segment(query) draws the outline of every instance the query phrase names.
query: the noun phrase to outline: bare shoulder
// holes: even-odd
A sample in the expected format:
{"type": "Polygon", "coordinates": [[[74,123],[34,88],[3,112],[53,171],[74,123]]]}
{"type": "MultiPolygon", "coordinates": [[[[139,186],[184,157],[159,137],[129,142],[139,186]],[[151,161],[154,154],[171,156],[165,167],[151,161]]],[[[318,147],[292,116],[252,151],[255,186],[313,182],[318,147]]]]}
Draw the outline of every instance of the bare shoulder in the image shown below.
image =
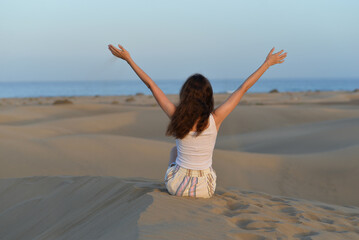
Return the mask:
{"type": "Polygon", "coordinates": [[[212,113],[211,113],[215,122],[217,131],[218,131],[220,126],[222,122],[218,116],[216,114],[214,110],[212,113]]]}

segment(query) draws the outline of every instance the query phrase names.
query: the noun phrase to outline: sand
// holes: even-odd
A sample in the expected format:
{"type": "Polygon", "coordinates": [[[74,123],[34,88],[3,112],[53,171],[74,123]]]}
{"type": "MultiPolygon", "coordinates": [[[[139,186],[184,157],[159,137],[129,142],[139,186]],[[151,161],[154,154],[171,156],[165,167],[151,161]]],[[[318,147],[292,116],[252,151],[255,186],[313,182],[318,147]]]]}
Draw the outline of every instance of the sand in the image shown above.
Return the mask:
{"type": "MultiPolygon", "coordinates": [[[[218,177],[216,195],[210,199],[195,199],[170,196],[166,191],[163,182],[170,150],[175,144],[174,139],[164,136],[168,120],[151,95],[130,96],[58,97],[0,99],[0,239],[268,239],[359,239],[359,192],[356,187],[359,181],[359,92],[333,92],[264,93],[246,94],[239,105],[223,123],[219,131],[213,162],[218,177]],[[53,105],[54,101],[68,99],[71,103],[53,105]]],[[[214,101],[218,106],[229,94],[217,94],[214,101]]],[[[177,95],[170,95],[170,99],[177,103],[177,95]]]]}

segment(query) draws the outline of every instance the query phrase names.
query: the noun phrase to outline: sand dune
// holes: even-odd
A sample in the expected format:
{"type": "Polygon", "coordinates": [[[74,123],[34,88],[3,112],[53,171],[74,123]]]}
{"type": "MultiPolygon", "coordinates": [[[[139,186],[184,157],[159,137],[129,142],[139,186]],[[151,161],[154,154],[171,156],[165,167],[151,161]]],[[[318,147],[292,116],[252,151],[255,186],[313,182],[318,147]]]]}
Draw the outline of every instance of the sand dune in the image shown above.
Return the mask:
{"type": "Polygon", "coordinates": [[[217,179],[220,186],[234,186],[243,189],[250,189],[275,194],[321,201],[329,203],[346,204],[359,206],[359,195],[356,189],[356,184],[359,180],[358,170],[359,166],[358,156],[359,146],[343,149],[331,152],[299,155],[281,155],[246,153],[241,153],[218,150],[214,153],[217,160],[214,164],[217,174],[222,177],[217,179]]]}
{"type": "Polygon", "coordinates": [[[313,123],[299,124],[292,126],[285,126],[259,131],[235,135],[231,135],[220,137],[218,142],[217,147],[221,149],[236,150],[247,152],[279,154],[297,154],[318,153],[336,150],[353,146],[359,146],[359,118],[347,118],[343,119],[322,121],[313,123]]]}
{"type": "Polygon", "coordinates": [[[135,239],[138,233],[136,224],[140,215],[153,200],[150,196],[145,194],[151,189],[134,186],[136,184],[111,177],[73,177],[64,176],[60,177],[34,177],[19,179],[4,179],[0,180],[1,197],[0,202],[1,211],[0,216],[0,239],[7,239],[119,239],[135,239]]]}
{"type": "Polygon", "coordinates": [[[201,199],[181,198],[168,195],[162,183],[147,179],[135,178],[126,179],[113,177],[87,176],[57,176],[53,177],[36,177],[0,179],[0,224],[1,228],[0,239],[162,239],[169,237],[173,239],[275,239],[280,238],[303,239],[357,239],[359,232],[359,207],[344,207],[317,202],[270,195],[258,192],[233,190],[222,188],[217,190],[216,196],[210,199],[201,199]]]}
{"type": "MultiPolygon", "coordinates": [[[[216,196],[209,200],[176,198],[165,193],[162,181],[167,167],[170,149],[175,145],[174,139],[164,135],[169,120],[150,96],[135,96],[133,101],[127,103],[128,96],[90,97],[69,98],[74,104],[52,106],[55,98],[19,99],[1,99],[0,111],[0,239],[62,239],[87,239],[90,233],[98,239],[134,239],[159,239],[173,234],[175,239],[267,239],[283,238],[302,239],[357,239],[359,235],[358,224],[359,193],[356,185],[359,181],[359,124],[358,93],[332,92],[309,92],[301,93],[247,94],[243,101],[224,122],[219,131],[213,162],[218,178],[216,196]],[[16,221],[22,222],[21,227],[13,228],[16,221]]],[[[215,97],[217,104],[224,100],[228,95],[220,94],[215,97]]],[[[175,102],[178,96],[170,96],[175,102]]]]}
{"type": "MultiPolygon", "coordinates": [[[[133,177],[143,177],[161,180],[165,172],[170,148],[175,145],[169,143],[130,137],[93,134],[62,136],[48,138],[44,140],[21,141],[1,140],[0,143],[4,149],[1,153],[2,167],[0,171],[1,177],[17,177],[37,175],[95,175],[133,177]],[[22,146],[20,151],[18,145],[22,146]]],[[[282,156],[270,154],[261,154],[216,150],[214,154],[214,166],[219,176],[218,181],[219,186],[233,186],[245,189],[253,189],[270,193],[319,200],[339,204],[359,205],[359,196],[354,183],[359,181],[358,169],[359,165],[357,158],[358,147],[354,147],[320,154],[309,154],[304,157],[289,155],[282,156]]]]}

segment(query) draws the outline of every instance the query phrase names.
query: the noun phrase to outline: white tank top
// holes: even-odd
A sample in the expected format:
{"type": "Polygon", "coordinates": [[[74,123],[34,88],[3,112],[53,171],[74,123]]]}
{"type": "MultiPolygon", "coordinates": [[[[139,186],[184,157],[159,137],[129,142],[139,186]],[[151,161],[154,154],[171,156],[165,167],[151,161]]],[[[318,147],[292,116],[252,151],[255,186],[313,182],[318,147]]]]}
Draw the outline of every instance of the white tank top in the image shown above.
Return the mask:
{"type": "Polygon", "coordinates": [[[212,164],[212,157],[217,135],[217,131],[215,122],[212,114],[210,114],[209,119],[209,127],[204,130],[198,137],[195,131],[191,131],[182,139],[176,139],[177,150],[177,154],[176,163],[180,166],[188,169],[199,170],[203,170],[209,168],[212,164]]]}

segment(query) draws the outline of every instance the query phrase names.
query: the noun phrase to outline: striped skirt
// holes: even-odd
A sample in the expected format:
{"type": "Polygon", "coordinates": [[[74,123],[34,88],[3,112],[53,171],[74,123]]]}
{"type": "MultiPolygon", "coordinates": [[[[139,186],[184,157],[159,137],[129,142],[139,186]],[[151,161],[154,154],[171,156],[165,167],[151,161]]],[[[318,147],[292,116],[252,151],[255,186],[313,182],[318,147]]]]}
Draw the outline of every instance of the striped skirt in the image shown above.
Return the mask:
{"type": "Polygon", "coordinates": [[[204,170],[194,170],[183,168],[173,162],[168,168],[166,172],[164,181],[168,191],[171,195],[180,196],[196,197],[205,198],[210,198],[214,193],[216,186],[216,179],[217,177],[215,171],[212,167],[204,170]]]}

